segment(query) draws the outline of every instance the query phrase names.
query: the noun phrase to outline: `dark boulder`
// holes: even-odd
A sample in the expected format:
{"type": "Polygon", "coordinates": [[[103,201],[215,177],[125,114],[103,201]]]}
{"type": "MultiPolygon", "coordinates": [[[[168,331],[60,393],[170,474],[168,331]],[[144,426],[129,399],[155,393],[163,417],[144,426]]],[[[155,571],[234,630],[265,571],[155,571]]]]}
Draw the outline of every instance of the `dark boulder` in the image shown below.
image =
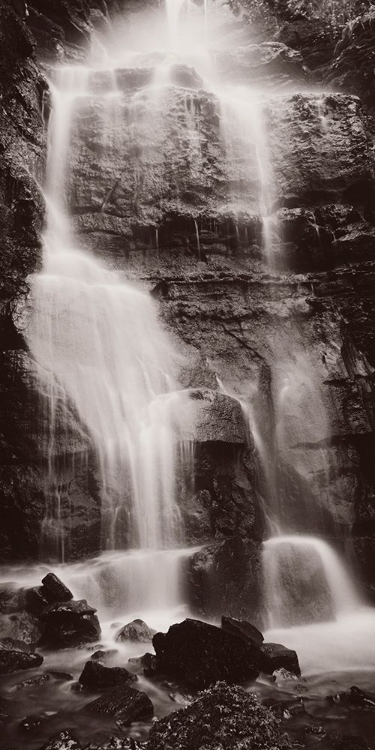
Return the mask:
{"type": "Polygon", "coordinates": [[[153,705],[149,697],[144,693],[126,685],[124,685],[106,693],[86,706],[84,710],[86,710],[94,713],[105,714],[113,717],[119,726],[129,726],[132,722],[150,718],[154,712],[153,705]]]}
{"type": "Polygon", "coordinates": [[[0,675],[10,674],[15,672],[38,667],[43,663],[43,657],[39,654],[34,654],[21,651],[7,650],[0,650],[0,675]]]}
{"type": "Polygon", "coordinates": [[[235,635],[212,625],[194,619],[186,619],[184,622],[171,626],[167,634],[158,633],[152,638],[157,658],[157,670],[173,677],[180,678],[187,684],[198,689],[207,687],[220,680],[225,680],[231,683],[239,683],[255,680],[259,674],[260,653],[258,648],[235,635]]]}
{"type": "Polygon", "coordinates": [[[299,676],[301,673],[297,653],[293,650],[287,648],[281,644],[269,643],[263,643],[260,648],[261,654],[261,658],[260,662],[261,670],[267,674],[271,674],[275,671],[283,668],[290,672],[299,676]]]}
{"type": "Polygon", "coordinates": [[[45,594],[45,590],[43,586],[33,587],[25,590],[25,609],[32,614],[38,617],[43,613],[48,606],[49,602],[45,594]]]}
{"type": "Polygon", "coordinates": [[[126,683],[136,680],[136,676],[124,668],[116,667],[109,668],[104,666],[98,662],[90,660],[86,664],[79,678],[80,684],[84,687],[95,692],[99,692],[102,690],[112,689],[120,687],[126,683]]]}
{"type": "Polygon", "coordinates": [[[234,618],[223,615],[221,622],[222,629],[235,635],[243,639],[244,641],[249,642],[255,646],[259,647],[264,642],[264,638],[261,632],[253,625],[247,621],[234,618]]]}
{"type": "Polygon", "coordinates": [[[145,622],[140,619],[136,619],[123,627],[116,636],[116,641],[151,642],[153,637],[156,633],[156,631],[149,627],[145,622]]]}
{"type": "Polygon", "coordinates": [[[219,682],[215,687],[200,694],[199,698],[188,707],[177,711],[159,721],[151,728],[147,750],[197,750],[201,748],[205,750],[273,750],[287,749],[291,747],[287,737],[282,735],[279,728],[279,723],[271,711],[260,705],[255,695],[245,692],[242,688],[219,682]]]}
{"type": "Polygon", "coordinates": [[[86,600],[80,600],[51,605],[48,609],[42,616],[42,621],[44,626],[43,645],[52,648],[72,648],[81,646],[98,640],[100,636],[101,632],[99,621],[96,615],[96,610],[88,605],[86,600]]]}
{"type": "Polygon", "coordinates": [[[48,602],[52,603],[69,601],[73,598],[73,594],[57,576],[53,573],[49,573],[42,579],[43,589],[43,593],[48,602]]]}

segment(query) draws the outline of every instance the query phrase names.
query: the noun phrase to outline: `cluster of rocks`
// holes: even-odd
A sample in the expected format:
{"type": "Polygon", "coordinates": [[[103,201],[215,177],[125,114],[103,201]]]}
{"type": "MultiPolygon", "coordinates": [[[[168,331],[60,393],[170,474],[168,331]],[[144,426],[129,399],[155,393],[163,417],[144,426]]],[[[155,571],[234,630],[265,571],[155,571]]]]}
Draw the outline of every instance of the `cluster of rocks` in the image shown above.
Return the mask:
{"type": "Polygon", "coordinates": [[[98,641],[101,631],[95,608],[89,606],[85,600],[74,600],[71,592],[54,573],[49,573],[43,578],[41,586],[19,590],[4,586],[0,591],[0,675],[40,666],[43,661],[43,655],[35,653],[36,646],[48,649],[76,648],[92,642],[98,641]]]}
{"type": "MultiPolygon", "coordinates": [[[[283,721],[299,712],[309,718],[304,709],[304,685],[296,652],[278,644],[265,642],[261,631],[248,621],[223,616],[220,627],[191,618],[170,627],[167,633],[156,632],[139,618],[120,627],[114,634],[114,643],[153,644],[155,652],[128,661],[131,667],[113,666],[113,658],[118,656],[118,650],[100,647],[90,655],[76,683],[71,674],[49,670],[31,675],[14,686],[17,691],[35,690],[49,684],[53,690],[57,682],[70,680],[74,691],[79,692],[81,701],[80,714],[110,720],[124,734],[134,722],[150,728],[148,739],[142,742],[131,737],[113,736],[102,742],[85,744],[69,730],[63,729],[51,737],[41,750],[142,750],[215,750],[220,746],[224,750],[285,750],[292,747],[292,740],[283,731],[283,721]],[[155,722],[153,700],[137,686],[139,670],[163,689],[184,697],[184,707],[155,722]],[[256,696],[240,686],[252,684],[261,673],[277,685],[294,683],[301,698],[292,697],[292,705],[280,703],[272,699],[261,704],[256,696]]],[[[43,663],[43,655],[35,652],[35,645],[50,648],[80,648],[99,640],[100,628],[94,610],[83,601],[75,602],[71,592],[55,574],[49,573],[43,579],[41,586],[20,590],[7,586],[0,591],[0,671],[0,676],[37,668],[43,663]],[[6,630],[7,623],[13,625],[13,631],[6,630]]],[[[299,734],[299,746],[306,746],[302,737],[318,737],[324,750],[369,750],[366,741],[361,738],[330,734],[325,728],[305,724],[299,734]]],[[[350,692],[328,697],[331,703],[353,709],[375,710],[375,696],[353,686],[350,692]]],[[[34,713],[21,720],[20,731],[35,736],[45,719],[34,713]]],[[[6,699],[2,711],[6,711],[6,699]]]]}

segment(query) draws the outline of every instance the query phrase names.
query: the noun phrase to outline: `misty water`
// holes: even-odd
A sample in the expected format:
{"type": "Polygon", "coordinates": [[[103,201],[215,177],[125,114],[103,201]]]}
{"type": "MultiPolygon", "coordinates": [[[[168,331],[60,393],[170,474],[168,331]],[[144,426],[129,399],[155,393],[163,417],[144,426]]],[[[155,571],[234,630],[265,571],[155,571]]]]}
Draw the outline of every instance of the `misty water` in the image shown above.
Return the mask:
{"type": "MultiPolygon", "coordinates": [[[[194,449],[186,433],[187,392],[183,389],[181,373],[185,365],[185,352],[160,318],[158,305],[146,286],[136,282],[81,245],[73,227],[66,190],[74,118],[87,99],[97,97],[107,114],[102,123],[102,148],[112,136],[112,126],[122,101],[118,72],[127,68],[152,68],[152,80],[143,92],[146,117],[135,92],[132,115],[141,135],[148,117],[163,117],[164,96],[172,82],[176,63],[191,66],[220,103],[222,140],[238,171],[228,203],[238,217],[246,209],[246,193],[239,188],[255,157],[257,175],[246,175],[255,183],[262,226],[262,252],[272,265],[270,218],[272,203],[272,166],[263,119],[268,92],[242,85],[221,84],[214,51],[239,44],[231,12],[218,0],[196,4],[187,0],[165,0],[157,12],[120,20],[110,38],[94,37],[85,66],[63,66],[51,72],[52,110],[49,126],[49,150],[45,194],[48,210],[42,271],[33,278],[27,341],[36,365],[48,428],[45,435],[52,484],[55,470],[54,457],[62,420],[71,414],[89,436],[97,461],[102,509],[101,551],[96,558],[72,563],[64,560],[65,540],[59,516],[59,497],[47,508],[41,535],[53,543],[61,561],[0,569],[0,582],[36,586],[47,571],[54,570],[78,598],[84,598],[97,609],[103,633],[100,643],[111,648],[118,628],[135,617],[144,618],[150,626],[162,630],[190,615],[186,581],[188,560],[198,549],[187,546],[176,498],[177,471],[193,472],[194,449]]],[[[304,695],[311,699],[311,719],[329,720],[334,731],[342,725],[370,735],[370,720],[353,712],[350,719],[327,706],[324,697],[351,686],[375,689],[375,612],[363,600],[353,569],[329,538],[311,536],[308,526],[297,531],[288,525],[288,508],[281,503],[272,462],[275,450],[287,457],[291,446],[322,441],[322,449],[314,455],[314,473],[302,449],[296,470],[308,483],[333,470],[325,445],[330,436],[329,419],[311,354],[305,351],[298,326],[289,325],[270,344],[274,361],[272,394],[275,407],[275,431],[272,451],[263,430],[255,385],[252,400],[229,383],[219,382],[219,389],[239,400],[256,447],[265,487],[264,509],[269,533],[263,545],[264,615],[266,639],[296,649],[300,660],[304,695]],[[306,589],[313,577],[314,588],[306,589]]],[[[34,691],[28,696],[14,688],[22,679],[17,675],[7,678],[7,691],[22,714],[48,712],[48,737],[61,723],[60,711],[83,733],[88,730],[78,708],[90,699],[71,690],[72,681],[34,691]]],[[[136,664],[129,666],[139,674],[139,687],[150,694],[159,717],[185,704],[183,695],[174,696],[144,677],[136,664]]],[[[46,653],[45,668],[69,671],[76,681],[87,658],[87,652],[46,653]]],[[[296,683],[287,681],[279,686],[261,679],[254,688],[261,697],[277,695],[284,701],[296,695],[296,683]]],[[[128,658],[141,655],[139,645],[116,645],[119,649],[111,664],[126,664],[128,658]]],[[[131,736],[145,738],[149,725],[131,727],[131,736]]],[[[104,725],[91,719],[90,737],[100,736],[104,725]]],[[[192,124],[191,147],[193,166],[196,134],[192,124]]],[[[200,251],[199,226],[196,222],[197,246],[200,251]]],[[[29,748],[40,746],[31,739],[29,748]]],[[[79,461],[87,460],[81,450],[79,461]]]]}

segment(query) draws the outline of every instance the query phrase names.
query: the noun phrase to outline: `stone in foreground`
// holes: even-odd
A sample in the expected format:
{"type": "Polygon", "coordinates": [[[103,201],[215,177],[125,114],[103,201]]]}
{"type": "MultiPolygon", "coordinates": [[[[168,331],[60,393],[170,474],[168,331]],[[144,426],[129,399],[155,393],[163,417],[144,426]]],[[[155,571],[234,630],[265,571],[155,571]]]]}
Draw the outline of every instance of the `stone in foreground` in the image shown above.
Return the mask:
{"type": "Polygon", "coordinates": [[[267,674],[272,674],[275,670],[284,669],[298,676],[301,674],[297,653],[293,650],[287,648],[281,644],[269,643],[263,643],[260,648],[261,654],[261,660],[260,665],[263,672],[267,674]]]}
{"type": "Polygon", "coordinates": [[[99,621],[96,615],[96,609],[89,606],[85,600],[80,600],[51,605],[42,617],[44,628],[43,644],[49,648],[73,648],[97,641],[100,638],[101,632],[99,621]]]}
{"type": "Polygon", "coordinates": [[[157,671],[181,679],[188,685],[199,689],[208,687],[219,680],[225,680],[230,683],[241,683],[254,680],[258,677],[260,670],[260,652],[258,648],[235,635],[212,625],[194,619],[186,619],[184,622],[171,626],[167,634],[158,633],[152,638],[157,658],[157,671]]]}
{"type": "Polygon", "coordinates": [[[43,592],[47,600],[52,603],[69,601],[73,598],[73,594],[63,582],[53,573],[48,573],[42,580],[43,588],[43,592]]]}
{"type": "Polygon", "coordinates": [[[124,727],[128,726],[133,722],[147,719],[153,716],[154,710],[153,705],[149,697],[144,693],[124,685],[107,693],[85,706],[85,710],[95,713],[105,714],[114,718],[119,727],[124,727]]]}
{"type": "Polygon", "coordinates": [[[221,623],[223,630],[234,634],[246,641],[251,643],[255,646],[260,647],[264,640],[263,634],[252,624],[245,620],[228,617],[223,615],[221,623]]]}
{"type": "Polygon", "coordinates": [[[137,680],[136,676],[124,668],[116,667],[106,667],[96,661],[89,660],[86,664],[79,678],[80,684],[87,689],[97,692],[122,686],[126,683],[137,680]]]}
{"type": "Polygon", "coordinates": [[[288,738],[281,734],[278,721],[270,710],[260,705],[255,695],[247,693],[242,688],[219,682],[215,687],[202,693],[189,707],[179,710],[157,722],[151,729],[147,750],[197,750],[202,747],[206,750],[273,750],[286,750],[291,747],[288,738]]]}
{"type": "Polygon", "coordinates": [[[140,642],[151,642],[153,637],[157,632],[151,628],[141,619],[136,619],[123,627],[116,636],[116,640],[121,642],[125,641],[140,642]]]}
{"type": "Polygon", "coordinates": [[[21,651],[7,650],[0,650],[0,675],[10,674],[15,672],[39,667],[43,662],[43,657],[39,654],[29,653],[21,651]]]}

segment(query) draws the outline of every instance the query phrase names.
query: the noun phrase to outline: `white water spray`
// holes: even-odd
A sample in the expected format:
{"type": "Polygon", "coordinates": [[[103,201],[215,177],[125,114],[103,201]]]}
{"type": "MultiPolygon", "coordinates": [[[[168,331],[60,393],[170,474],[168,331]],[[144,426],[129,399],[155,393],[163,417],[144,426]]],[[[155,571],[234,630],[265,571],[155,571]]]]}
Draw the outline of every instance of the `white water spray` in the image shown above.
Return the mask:
{"type": "Polygon", "coordinates": [[[54,452],[56,409],[68,419],[72,408],[91,439],[97,456],[101,488],[104,543],[107,548],[115,548],[126,539],[127,546],[151,551],[158,558],[144,562],[141,554],[130,557],[128,600],[131,606],[137,591],[146,606],[159,598],[163,606],[178,601],[178,555],[169,554],[167,575],[160,550],[178,546],[180,542],[179,513],[175,502],[176,442],[179,436],[177,375],[180,359],[158,319],[156,306],[150,295],[133,286],[76,245],[65,206],[65,184],[71,128],[77,103],[88,94],[89,72],[62,69],[53,90],[53,112],[51,121],[47,187],[48,219],[42,272],[34,277],[32,284],[33,312],[27,334],[29,346],[38,366],[43,388],[47,391],[50,407],[50,456],[54,452]],[[146,568],[152,564],[152,574],[146,568]]]}

